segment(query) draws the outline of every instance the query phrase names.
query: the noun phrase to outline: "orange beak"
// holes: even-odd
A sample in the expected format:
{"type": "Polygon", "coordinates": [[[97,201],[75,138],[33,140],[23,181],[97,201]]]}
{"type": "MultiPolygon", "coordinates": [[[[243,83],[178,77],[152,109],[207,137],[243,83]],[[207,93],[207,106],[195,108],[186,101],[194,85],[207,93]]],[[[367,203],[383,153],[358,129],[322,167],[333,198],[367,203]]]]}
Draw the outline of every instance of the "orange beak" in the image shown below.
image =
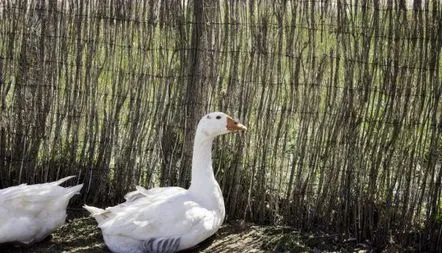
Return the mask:
{"type": "Polygon", "coordinates": [[[226,125],[227,130],[232,131],[246,131],[247,129],[247,127],[246,127],[237,121],[233,119],[229,116],[227,116],[227,127],[226,125]]]}

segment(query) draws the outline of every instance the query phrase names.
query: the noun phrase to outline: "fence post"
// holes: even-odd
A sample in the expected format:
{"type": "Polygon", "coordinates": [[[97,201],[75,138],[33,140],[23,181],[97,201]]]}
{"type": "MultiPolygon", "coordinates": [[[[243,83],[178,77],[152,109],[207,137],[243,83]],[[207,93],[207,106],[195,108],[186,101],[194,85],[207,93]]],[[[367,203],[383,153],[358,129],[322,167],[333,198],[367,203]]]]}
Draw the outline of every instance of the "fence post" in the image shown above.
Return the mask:
{"type": "Polygon", "coordinates": [[[193,25],[190,49],[188,71],[189,75],[187,79],[187,86],[185,91],[184,104],[185,109],[184,120],[185,124],[184,151],[183,162],[179,174],[179,184],[183,186],[187,183],[190,177],[191,160],[193,149],[193,140],[197,124],[204,111],[204,105],[205,97],[203,91],[204,84],[202,78],[202,63],[203,56],[202,49],[204,49],[205,41],[203,37],[204,31],[204,5],[203,0],[195,0],[193,7],[193,25]]]}

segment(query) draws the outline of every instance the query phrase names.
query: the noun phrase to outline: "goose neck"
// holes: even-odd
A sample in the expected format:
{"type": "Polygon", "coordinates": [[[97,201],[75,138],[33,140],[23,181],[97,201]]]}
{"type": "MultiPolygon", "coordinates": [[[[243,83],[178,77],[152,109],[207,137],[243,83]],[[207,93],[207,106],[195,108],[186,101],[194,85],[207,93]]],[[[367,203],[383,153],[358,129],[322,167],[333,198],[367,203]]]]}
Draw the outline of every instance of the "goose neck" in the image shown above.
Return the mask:
{"type": "Polygon", "coordinates": [[[197,131],[194,142],[192,161],[192,171],[191,184],[190,189],[196,189],[203,190],[200,188],[205,188],[216,183],[213,171],[212,164],[212,150],[213,138],[206,135],[197,131]]]}

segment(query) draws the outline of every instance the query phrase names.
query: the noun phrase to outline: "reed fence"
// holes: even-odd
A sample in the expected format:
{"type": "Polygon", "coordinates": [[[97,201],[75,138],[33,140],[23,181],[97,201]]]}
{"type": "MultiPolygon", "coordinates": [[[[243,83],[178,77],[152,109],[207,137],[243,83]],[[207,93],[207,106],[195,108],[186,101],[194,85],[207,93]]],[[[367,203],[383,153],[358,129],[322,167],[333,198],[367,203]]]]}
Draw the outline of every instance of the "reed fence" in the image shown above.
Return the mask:
{"type": "Polygon", "coordinates": [[[0,188],[18,184],[51,181],[66,175],[77,175],[77,181],[85,183],[79,203],[114,204],[138,184],[148,187],[173,185],[188,186],[193,135],[198,119],[207,111],[223,111],[236,117],[250,128],[246,134],[225,136],[217,140],[215,146],[214,169],[224,193],[228,219],[246,219],[254,222],[289,224],[305,230],[324,229],[383,247],[394,240],[405,244],[420,244],[420,250],[441,250],[442,240],[441,166],[442,162],[442,125],[441,80],[442,10],[440,1],[400,1],[290,0],[268,1],[240,0],[236,1],[128,0],[0,0],[0,188]]]}

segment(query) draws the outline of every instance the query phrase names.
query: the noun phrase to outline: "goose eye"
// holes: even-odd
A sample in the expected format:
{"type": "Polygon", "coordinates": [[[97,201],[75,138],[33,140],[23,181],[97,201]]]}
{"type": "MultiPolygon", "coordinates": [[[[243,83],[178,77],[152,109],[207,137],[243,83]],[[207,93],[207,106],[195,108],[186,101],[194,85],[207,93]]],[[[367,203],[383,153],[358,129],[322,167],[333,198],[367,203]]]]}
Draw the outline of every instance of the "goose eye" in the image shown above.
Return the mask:
{"type": "Polygon", "coordinates": [[[216,119],[221,119],[221,116],[219,114],[217,117],[216,115],[216,119]]]}
{"type": "Polygon", "coordinates": [[[207,119],[211,119],[211,118],[208,114],[207,119]]]}

